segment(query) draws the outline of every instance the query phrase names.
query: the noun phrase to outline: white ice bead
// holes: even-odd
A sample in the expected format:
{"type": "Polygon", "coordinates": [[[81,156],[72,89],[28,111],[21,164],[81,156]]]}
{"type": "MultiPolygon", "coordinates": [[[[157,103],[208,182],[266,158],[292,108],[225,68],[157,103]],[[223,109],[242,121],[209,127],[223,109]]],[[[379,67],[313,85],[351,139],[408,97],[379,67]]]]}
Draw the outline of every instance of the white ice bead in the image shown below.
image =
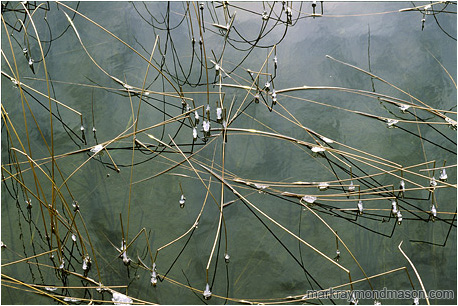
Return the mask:
{"type": "Polygon", "coordinates": [[[363,212],[363,203],[360,199],[357,205],[359,214],[361,215],[363,212]]]}
{"type": "Polygon", "coordinates": [[[222,118],[222,108],[218,107],[216,110],[216,112],[217,120],[221,120],[222,118]]]}
{"type": "Polygon", "coordinates": [[[203,295],[206,300],[209,300],[211,298],[212,294],[211,290],[210,292],[210,287],[208,283],[206,285],[205,291],[204,289],[203,295]]]}

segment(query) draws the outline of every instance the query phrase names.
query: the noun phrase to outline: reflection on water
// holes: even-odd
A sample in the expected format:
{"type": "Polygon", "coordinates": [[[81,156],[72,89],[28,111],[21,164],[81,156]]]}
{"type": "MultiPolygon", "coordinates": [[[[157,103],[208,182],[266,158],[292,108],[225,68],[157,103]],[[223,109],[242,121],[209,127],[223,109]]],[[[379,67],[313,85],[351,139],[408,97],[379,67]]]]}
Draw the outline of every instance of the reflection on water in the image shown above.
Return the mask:
{"type": "MultiPolygon", "coordinates": [[[[456,290],[456,3],[348,2],[279,3],[91,2],[72,3],[4,2],[2,12],[2,304],[88,303],[119,302],[179,304],[222,303],[349,303],[343,299],[314,299],[306,290],[422,290],[417,275],[398,247],[401,242],[427,290],[456,290]],[[203,122],[211,126],[207,134],[203,122]]],[[[455,304],[457,297],[429,300],[433,304],[455,304]]],[[[412,303],[414,299],[392,298],[381,302],[392,304],[412,303]]],[[[374,298],[365,298],[361,303],[374,303],[374,298]]]]}

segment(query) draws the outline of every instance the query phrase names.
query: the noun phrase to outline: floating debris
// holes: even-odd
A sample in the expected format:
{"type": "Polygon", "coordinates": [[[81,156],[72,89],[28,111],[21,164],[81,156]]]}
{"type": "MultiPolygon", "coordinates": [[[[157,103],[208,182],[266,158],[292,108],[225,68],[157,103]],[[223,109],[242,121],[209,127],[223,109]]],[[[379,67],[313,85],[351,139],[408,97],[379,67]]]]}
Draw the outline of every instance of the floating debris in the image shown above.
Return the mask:
{"type": "Polygon", "coordinates": [[[61,260],[61,265],[60,263],[59,269],[64,269],[64,265],[65,263],[63,257],[61,260]]]}
{"type": "Polygon", "coordinates": [[[386,121],[386,125],[387,123],[388,128],[392,128],[395,127],[395,123],[396,124],[400,121],[393,119],[385,119],[386,121]]]}
{"type": "Polygon", "coordinates": [[[442,169],[441,170],[439,180],[444,181],[442,182],[446,182],[448,177],[447,172],[446,174],[446,169],[444,168],[442,169]]]}
{"type": "Polygon", "coordinates": [[[30,198],[24,202],[26,203],[28,208],[31,208],[32,206],[32,201],[30,198]]]}
{"type": "Polygon", "coordinates": [[[94,153],[95,154],[96,154],[102,150],[103,148],[103,146],[99,144],[100,145],[97,145],[90,149],[90,152],[94,153]]]}
{"type": "Polygon", "coordinates": [[[132,304],[133,300],[127,296],[123,294],[113,291],[112,296],[113,294],[112,300],[114,303],[114,305],[123,305],[132,304]]]}
{"type": "Polygon", "coordinates": [[[207,104],[206,107],[206,112],[210,112],[211,109],[209,104],[207,104]]]}
{"type": "Polygon", "coordinates": [[[81,125],[80,129],[83,133],[85,129],[83,125],[81,125]]]}
{"type": "Polygon", "coordinates": [[[197,111],[197,109],[194,113],[195,123],[198,124],[200,120],[200,117],[197,111]]]}
{"type": "Polygon", "coordinates": [[[80,300],[76,298],[66,297],[63,299],[63,301],[68,302],[79,302],[80,300]]]}
{"type": "Polygon", "coordinates": [[[212,292],[210,291],[210,287],[208,283],[207,282],[206,287],[203,293],[203,297],[207,300],[209,300],[211,297],[212,296],[212,292]]]}
{"type": "Polygon", "coordinates": [[[228,255],[227,252],[224,256],[225,262],[228,263],[229,263],[230,259],[229,253],[228,255]]]}
{"type": "Polygon", "coordinates": [[[308,195],[306,195],[302,197],[301,200],[302,200],[309,204],[313,204],[317,199],[316,197],[308,195]]]}
{"type": "Polygon", "coordinates": [[[397,214],[397,221],[400,226],[402,222],[402,215],[400,211],[398,209],[397,214]]]}
{"type": "MultiPolygon", "coordinates": [[[[215,70],[218,74],[219,73],[220,67],[218,64],[215,64],[215,70]]],[[[226,29],[226,30],[228,29],[223,26],[219,25],[217,26],[219,26],[226,29]]]]}
{"type": "Polygon", "coordinates": [[[320,191],[324,191],[328,189],[329,188],[329,184],[326,182],[321,182],[318,184],[318,188],[320,191]]]}
{"type": "Polygon", "coordinates": [[[267,11],[264,10],[262,14],[262,18],[263,20],[267,20],[268,18],[268,16],[267,11]]]}
{"type": "Polygon", "coordinates": [[[380,301],[376,300],[374,300],[374,305],[382,305],[380,301]]]}
{"type": "Polygon", "coordinates": [[[419,305],[419,298],[417,297],[415,297],[413,303],[413,305],[419,305]]]}
{"type": "Polygon", "coordinates": [[[76,235],[74,234],[72,234],[71,238],[75,243],[77,239],[76,240],[76,235]]]}
{"type": "Polygon", "coordinates": [[[3,241],[0,241],[0,248],[6,248],[7,247],[6,244],[3,243],[3,241]]]}
{"type": "Polygon", "coordinates": [[[92,130],[95,134],[96,131],[96,128],[94,127],[93,126],[92,130]]]}
{"type": "Polygon", "coordinates": [[[186,198],[183,193],[182,195],[181,193],[181,197],[179,201],[180,207],[180,208],[184,208],[185,204],[186,198]]]}
{"type": "Polygon", "coordinates": [[[358,208],[359,215],[362,215],[363,213],[363,204],[362,200],[359,200],[359,201],[357,205],[357,209],[358,208]]]}

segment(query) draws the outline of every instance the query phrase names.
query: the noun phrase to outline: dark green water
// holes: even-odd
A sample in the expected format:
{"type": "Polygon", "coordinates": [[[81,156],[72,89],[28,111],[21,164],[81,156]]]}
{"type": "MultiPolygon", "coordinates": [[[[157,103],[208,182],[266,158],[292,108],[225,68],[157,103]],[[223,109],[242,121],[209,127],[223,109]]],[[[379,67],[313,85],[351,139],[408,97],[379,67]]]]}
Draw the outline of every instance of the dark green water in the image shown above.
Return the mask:
{"type": "MultiPolygon", "coordinates": [[[[198,140],[192,141],[192,118],[173,122],[135,135],[155,153],[138,146],[132,154],[132,136],[110,143],[106,148],[121,172],[116,172],[108,154],[99,154],[85,164],[92,154],[89,150],[55,159],[64,179],[85,163],[67,182],[54,206],[61,215],[58,228],[66,270],[82,274],[82,241],[73,242],[65,226],[73,220],[72,201],[77,200],[81,215],[74,218],[93,263],[88,276],[106,286],[124,285],[128,295],[154,304],[222,304],[248,300],[279,303],[289,300],[285,297],[304,295],[308,290],[338,286],[350,281],[345,269],[350,271],[355,290],[412,290],[406,271],[389,272],[405,266],[416,290],[422,290],[413,270],[398,248],[399,243],[416,267],[426,290],[453,290],[453,299],[430,299],[431,304],[456,304],[457,271],[456,202],[456,167],[447,168],[448,185],[439,182],[434,194],[438,214],[434,223],[429,216],[432,200],[429,190],[410,190],[398,201],[404,218],[400,226],[391,214],[390,190],[399,186],[401,171],[375,176],[371,179],[356,178],[389,170],[388,161],[407,167],[430,161],[403,173],[407,188],[428,187],[432,172],[418,170],[446,165],[456,165],[456,131],[448,127],[442,117],[412,106],[405,114],[394,104],[366,96],[331,89],[280,93],[271,113],[264,103],[254,104],[252,95],[242,104],[242,113],[228,127],[271,132],[307,142],[314,142],[306,128],[347,146],[384,158],[384,164],[326,152],[324,157],[312,153],[309,148],[290,141],[249,132],[229,131],[224,154],[225,178],[248,201],[276,221],[268,219],[225,186],[223,203],[238,200],[223,209],[224,220],[207,275],[214,297],[208,302],[201,297],[207,281],[206,268],[218,228],[222,185],[200,163],[221,175],[223,140],[221,135],[203,141],[201,108],[198,140]],[[279,183],[350,181],[348,164],[352,163],[353,181],[363,189],[387,188],[384,193],[360,197],[385,199],[364,201],[364,214],[357,217],[358,196],[330,196],[344,192],[338,182],[325,192],[314,187],[283,187],[279,183]],[[336,238],[323,222],[299,203],[299,199],[282,195],[284,191],[318,196],[311,208],[341,237],[365,273],[339,242],[341,268],[276,225],[277,222],[331,259],[336,256],[336,238]],[[180,236],[192,227],[205,203],[197,228],[179,241],[160,251],[156,259],[157,272],[168,277],[153,287],[150,283],[151,273],[138,265],[138,257],[151,268],[148,243],[153,252],[180,236]],[[170,141],[169,134],[186,155],[199,151],[190,161],[197,173],[187,163],[155,178],[144,180],[184,160],[170,141]],[[146,229],[127,250],[132,262],[127,268],[118,257],[123,231],[129,243],[142,229],[146,229]],[[386,122],[351,111],[412,122],[397,122],[398,128],[387,128],[386,122]],[[187,200],[184,208],[180,209],[180,182],[187,200]],[[174,148],[165,148],[146,134],[152,135],[174,148]],[[391,272],[367,282],[363,277],[391,272]],[[231,180],[235,178],[253,182],[250,186],[231,180]],[[269,186],[259,193],[253,183],[269,186]],[[199,178],[210,188],[214,201],[199,178]],[[225,264],[226,244],[230,262],[225,264]],[[431,124],[415,124],[423,119],[431,124]]],[[[324,2],[324,16],[311,18],[311,2],[292,3],[293,24],[286,27],[286,16],[281,3],[229,3],[229,14],[236,14],[228,38],[211,23],[225,24],[223,7],[206,2],[202,13],[198,3],[188,3],[68,2],[64,3],[108,30],[148,59],[159,36],[152,62],[171,82],[150,66],[146,84],[148,91],[175,93],[174,86],[199,107],[207,105],[207,80],[203,50],[207,56],[212,128],[218,128],[215,107],[219,97],[213,61],[222,57],[222,67],[231,77],[224,76],[222,84],[252,85],[247,69],[258,72],[275,43],[278,66],[273,86],[277,90],[303,86],[333,86],[375,92],[424,106],[407,93],[456,121],[456,87],[447,73],[456,81],[457,54],[456,39],[456,3],[434,5],[426,15],[424,29],[420,28],[424,10],[399,12],[414,5],[410,2],[324,2]],[[327,55],[373,73],[406,93],[331,59],[327,55]],[[198,16],[204,20],[203,45],[199,44],[198,16]],[[261,14],[273,7],[271,19],[263,22],[261,14]]],[[[2,24],[2,104],[10,120],[2,119],[2,243],[2,265],[57,248],[57,237],[53,234],[51,248],[44,235],[51,230],[50,213],[33,194],[46,203],[52,203],[52,165],[47,147],[53,138],[55,156],[95,146],[131,132],[139,103],[139,95],[128,96],[125,89],[99,69],[88,57],[63,11],[70,16],[88,53],[109,74],[141,90],[148,65],[144,59],[96,25],[57,3],[44,3],[32,16],[43,46],[52,97],[82,114],[86,143],[82,140],[80,116],[52,102],[54,118],[51,131],[48,99],[23,86],[30,111],[19,90],[6,75],[16,74],[15,62],[21,82],[47,95],[44,67],[33,26],[20,3],[2,2],[2,13],[8,33],[2,24]],[[35,162],[35,178],[25,156],[16,152],[22,176],[19,180],[10,177],[18,171],[12,147],[26,151],[35,162]],[[24,46],[35,61],[33,74],[23,53],[24,46]],[[32,198],[32,208],[27,209],[26,198],[32,198]],[[18,20],[25,22],[26,32],[18,20]]],[[[50,287],[95,285],[59,270],[58,252],[52,262],[47,254],[30,261],[2,267],[2,304],[49,304],[55,301],[9,279],[50,287]]],[[[149,93],[141,104],[138,131],[183,113],[181,98],[149,93]]],[[[46,292],[72,298],[112,301],[112,294],[74,288],[46,292]]],[[[245,89],[223,86],[225,108],[234,115],[247,94],[245,89]]],[[[412,299],[381,299],[382,304],[412,304],[412,299]]],[[[343,299],[309,300],[310,303],[349,304],[343,299]]],[[[364,155],[333,142],[334,149],[364,155]]],[[[55,166],[55,183],[59,188],[63,182],[55,166]]],[[[274,73],[273,54],[268,60],[268,73],[274,73]]],[[[373,304],[374,299],[361,299],[360,303],[373,304]]],[[[262,94],[271,107],[271,94],[262,94]]],[[[268,80],[263,75],[259,87],[268,80]]],[[[315,10],[321,14],[320,1],[315,10]]],[[[348,285],[338,289],[350,290],[348,285]]]]}

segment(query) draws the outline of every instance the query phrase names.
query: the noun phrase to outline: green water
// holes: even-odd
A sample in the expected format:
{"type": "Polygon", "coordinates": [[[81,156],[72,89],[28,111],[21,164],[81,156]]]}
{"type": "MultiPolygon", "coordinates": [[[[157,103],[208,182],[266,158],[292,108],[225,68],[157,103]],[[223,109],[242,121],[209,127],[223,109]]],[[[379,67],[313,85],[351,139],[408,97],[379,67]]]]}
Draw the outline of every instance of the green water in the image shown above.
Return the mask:
{"type": "MultiPolygon", "coordinates": [[[[112,143],[106,148],[121,172],[116,172],[107,152],[86,162],[92,154],[88,150],[56,159],[56,163],[65,179],[85,163],[68,181],[68,188],[62,187],[62,196],[70,207],[73,200],[77,200],[82,218],[74,218],[93,262],[88,277],[100,281],[89,239],[93,246],[103,286],[128,285],[128,295],[154,304],[229,304],[251,299],[256,302],[284,302],[288,296],[301,296],[311,289],[328,288],[349,282],[348,269],[354,282],[365,276],[348,251],[339,243],[339,263],[343,269],[304,244],[243,202],[227,186],[224,189],[224,202],[236,201],[223,209],[224,223],[207,273],[214,297],[208,301],[188,286],[203,291],[207,282],[206,268],[218,228],[222,183],[198,164],[214,169],[221,176],[223,136],[211,137],[206,144],[202,141],[202,109],[200,110],[199,138],[192,147],[192,128],[188,119],[159,126],[136,136],[144,144],[158,145],[147,133],[172,146],[169,135],[186,155],[201,149],[190,161],[199,175],[186,162],[162,175],[146,180],[185,159],[173,149],[160,147],[164,152],[152,153],[139,147],[132,153],[132,136],[112,143]],[[204,203],[206,203],[197,228],[156,256],[157,272],[168,277],[154,287],[150,284],[151,272],[138,266],[138,257],[151,268],[147,244],[155,251],[191,229],[204,203]],[[129,243],[142,229],[146,229],[127,250],[132,262],[127,268],[117,256],[123,234],[129,243]],[[180,209],[180,182],[186,199],[185,207],[180,209]],[[230,255],[230,263],[224,263],[225,250],[230,255]],[[209,195],[199,176],[208,187],[216,201],[209,195]]],[[[418,104],[414,99],[371,76],[325,57],[327,55],[373,73],[435,109],[456,112],[456,89],[446,70],[456,80],[456,2],[434,6],[437,15],[426,15],[424,29],[421,28],[422,11],[398,11],[413,6],[411,2],[324,2],[324,16],[311,18],[311,2],[293,3],[293,25],[274,24],[281,11],[282,3],[276,3],[270,21],[262,23],[261,13],[274,3],[229,3],[230,16],[236,11],[228,42],[224,48],[224,32],[211,25],[217,15],[219,24],[225,24],[223,8],[216,3],[204,3],[203,17],[206,31],[203,34],[210,84],[216,79],[211,60],[219,59],[225,48],[221,67],[234,78],[224,77],[223,83],[250,86],[252,82],[246,70],[259,71],[275,43],[278,63],[274,84],[276,90],[304,86],[331,86],[373,91],[418,104]]],[[[29,95],[48,107],[50,100],[27,89],[26,95],[33,117],[26,106],[27,137],[19,89],[5,75],[2,76],[2,104],[11,122],[2,120],[2,265],[49,250],[39,203],[29,192],[36,194],[40,184],[40,198],[52,203],[52,184],[44,174],[52,176],[51,156],[34,122],[36,120],[49,146],[52,134],[55,156],[93,147],[97,144],[112,140],[130,127],[137,116],[139,95],[132,97],[94,64],[85,52],[63,11],[72,18],[84,46],[100,67],[109,74],[137,88],[142,88],[148,63],[132,50],[86,19],[55,3],[45,3],[33,16],[46,56],[47,74],[52,81],[51,96],[82,114],[86,143],[82,142],[79,115],[52,102],[53,130],[48,111],[29,95]],[[35,179],[25,156],[18,154],[24,184],[34,205],[28,210],[23,187],[7,173],[17,173],[9,148],[23,150],[11,128],[13,125],[26,151],[40,165],[35,179]]],[[[310,207],[339,234],[368,277],[405,266],[416,290],[422,287],[397,246],[403,241],[402,248],[414,264],[427,290],[454,290],[453,299],[430,299],[431,304],[456,304],[456,187],[435,189],[438,217],[434,223],[428,218],[431,204],[428,190],[408,190],[404,200],[398,199],[403,213],[402,225],[395,225],[396,221],[390,214],[391,200],[364,201],[365,211],[361,217],[356,214],[357,196],[326,202],[325,196],[343,192],[337,184],[322,193],[316,187],[292,188],[271,185],[275,182],[327,182],[350,178],[346,163],[354,162],[354,176],[381,172],[368,164],[325,152],[326,158],[313,154],[308,148],[280,138],[262,136],[251,132],[229,131],[224,154],[225,178],[235,178],[270,186],[262,192],[250,186],[229,180],[232,186],[251,203],[308,244],[332,259],[336,256],[336,238],[326,225],[299,203],[299,199],[280,195],[284,191],[316,195],[320,198],[310,207]]],[[[398,128],[388,129],[385,122],[347,110],[362,112],[385,118],[415,120],[415,116],[403,113],[394,105],[361,95],[332,90],[295,91],[279,95],[271,113],[263,102],[253,103],[251,94],[242,106],[243,112],[229,127],[274,133],[313,143],[313,138],[302,126],[345,145],[406,167],[434,160],[437,167],[456,164],[456,132],[445,125],[398,122],[398,128]]],[[[196,107],[207,105],[205,68],[201,69],[202,58],[196,12],[202,17],[198,3],[189,3],[195,41],[194,53],[190,35],[189,19],[182,19],[187,10],[187,3],[80,2],[77,11],[107,29],[148,59],[159,36],[152,62],[163,71],[177,89],[180,84],[185,97],[193,98],[196,107]]],[[[43,61],[32,25],[27,23],[27,36],[20,28],[19,19],[29,21],[19,3],[1,3],[8,31],[2,25],[2,73],[16,74],[16,61],[21,82],[47,95],[43,61]],[[22,50],[29,40],[28,52],[35,60],[34,75],[22,50]],[[14,59],[7,36],[11,35],[14,59]]],[[[50,304],[56,302],[10,280],[8,276],[28,284],[46,285],[46,287],[94,285],[54,268],[49,254],[24,262],[2,267],[2,304],[50,304]]],[[[145,97],[138,118],[138,131],[183,113],[180,98],[151,94],[145,97]]],[[[394,272],[354,284],[354,290],[410,290],[412,287],[405,270],[394,272]]],[[[66,241],[65,270],[83,274],[80,241],[73,243],[63,224],[59,223],[60,238],[66,241]]],[[[94,289],[58,289],[49,293],[61,296],[110,301],[112,294],[99,294],[94,289]]],[[[158,71],[150,67],[146,84],[149,91],[177,93],[158,71]]],[[[234,100],[231,117],[248,94],[243,88],[222,87],[226,111],[234,100]]],[[[372,186],[399,186],[400,178],[389,174],[378,175],[372,186]]],[[[444,123],[442,118],[417,108],[416,113],[421,120],[444,123]]],[[[429,179],[404,172],[405,179],[429,187],[429,179]]],[[[66,212],[62,200],[56,200],[56,209],[71,223],[72,216],[66,212]]],[[[412,304],[412,299],[382,299],[382,304],[412,304]]],[[[447,168],[448,183],[456,186],[456,167],[447,168]]],[[[313,303],[349,304],[343,299],[308,300],[313,303]]],[[[219,95],[212,93],[209,98],[212,121],[219,95]]],[[[420,169],[433,168],[433,163],[409,169],[428,177],[420,169]]],[[[43,205],[47,231],[50,230],[50,216],[43,205]]],[[[273,55],[268,59],[268,73],[274,72],[273,55]]],[[[55,166],[55,181],[59,187],[63,182],[55,166]]],[[[357,153],[337,144],[331,146],[344,151],[357,153]]],[[[208,85],[211,92],[218,92],[218,85],[208,85]]],[[[361,303],[372,304],[374,299],[363,299],[361,303]]],[[[363,180],[353,179],[364,190],[363,180]]],[[[73,9],[78,3],[66,2],[73,9]]],[[[211,121],[211,128],[222,126],[211,121]]],[[[60,266],[55,253],[54,265],[60,266]]],[[[321,12],[321,3],[317,4],[317,13],[321,12]]]]}

